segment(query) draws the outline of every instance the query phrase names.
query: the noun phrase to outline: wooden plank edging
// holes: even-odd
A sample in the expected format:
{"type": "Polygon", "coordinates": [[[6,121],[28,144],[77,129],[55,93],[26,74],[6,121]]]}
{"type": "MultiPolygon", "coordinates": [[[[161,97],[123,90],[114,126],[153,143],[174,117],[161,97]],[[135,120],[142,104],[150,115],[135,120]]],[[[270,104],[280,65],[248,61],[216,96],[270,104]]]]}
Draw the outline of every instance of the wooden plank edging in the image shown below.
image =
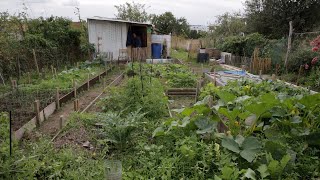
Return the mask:
{"type": "MultiPolygon", "coordinates": [[[[20,140],[21,140],[25,132],[31,132],[36,126],[36,117],[33,117],[31,120],[24,124],[24,125],[14,132],[14,139],[19,141],[20,140]]],[[[40,111],[40,123],[44,121],[49,118],[49,116],[53,114],[55,112],[56,108],[56,102],[53,102],[40,111]]],[[[73,98],[74,98],[74,90],[61,97],[59,101],[60,105],[63,103],[67,102],[73,98]]],[[[90,85],[91,84],[95,84],[99,78],[99,76],[106,76],[107,74],[105,71],[104,72],[89,80],[90,85]]],[[[88,82],[86,82],[77,88],[77,91],[84,86],[86,87],[88,82]]],[[[114,68],[112,66],[111,68],[106,71],[109,72],[114,68]]]]}

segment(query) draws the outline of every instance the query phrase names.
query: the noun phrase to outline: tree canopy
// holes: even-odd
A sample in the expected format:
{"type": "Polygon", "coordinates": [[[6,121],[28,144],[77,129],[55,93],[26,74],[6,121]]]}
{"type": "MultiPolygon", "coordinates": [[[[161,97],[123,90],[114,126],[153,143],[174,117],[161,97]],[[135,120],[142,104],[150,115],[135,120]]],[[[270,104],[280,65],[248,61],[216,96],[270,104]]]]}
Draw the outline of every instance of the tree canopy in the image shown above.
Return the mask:
{"type": "Polygon", "coordinates": [[[126,2],[127,3],[119,5],[115,5],[116,10],[118,11],[116,15],[115,15],[117,19],[125,20],[129,21],[142,22],[146,22],[150,20],[150,17],[146,10],[147,8],[145,4],[136,3],[134,2],[130,3],[126,2]]]}
{"type": "Polygon", "coordinates": [[[246,20],[247,18],[248,30],[251,32],[258,32],[270,38],[280,38],[288,34],[289,25],[289,21],[293,21],[293,27],[296,32],[301,32],[310,31],[317,26],[320,22],[319,20],[320,16],[320,0],[255,0],[248,0],[245,2],[246,20]]]}
{"type": "Polygon", "coordinates": [[[212,30],[215,34],[217,36],[233,36],[240,35],[245,32],[246,32],[246,27],[245,18],[239,13],[232,13],[234,14],[229,13],[225,13],[225,14],[218,16],[215,24],[210,26],[210,30],[212,30]]]}
{"type": "Polygon", "coordinates": [[[165,12],[165,13],[158,15],[152,15],[152,22],[159,30],[161,32],[165,34],[173,33],[173,34],[177,35],[188,36],[190,32],[190,28],[186,18],[183,17],[179,18],[175,17],[171,12],[165,12]]]}

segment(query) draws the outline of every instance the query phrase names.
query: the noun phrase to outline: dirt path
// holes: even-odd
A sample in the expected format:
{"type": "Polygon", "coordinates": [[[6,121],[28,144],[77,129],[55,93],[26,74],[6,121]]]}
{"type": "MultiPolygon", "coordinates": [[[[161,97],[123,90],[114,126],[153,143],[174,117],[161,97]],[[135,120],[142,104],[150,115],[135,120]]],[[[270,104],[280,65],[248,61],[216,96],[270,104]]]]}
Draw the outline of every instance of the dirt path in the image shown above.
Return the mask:
{"type": "MultiPolygon", "coordinates": [[[[64,120],[67,120],[69,117],[74,111],[74,105],[73,101],[70,101],[65,104],[56,112],[49,117],[41,126],[38,131],[43,135],[47,135],[53,137],[59,130],[59,126],[60,116],[63,115],[64,120]]],[[[79,112],[80,112],[87,107],[90,103],[92,101],[101,93],[104,88],[103,84],[108,85],[117,77],[122,73],[117,72],[113,72],[106,78],[105,83],[100,83],[93,87],[88,91],[83,92],[79,94],[78,93],[79,105],[80,109],[79,112]]]]}

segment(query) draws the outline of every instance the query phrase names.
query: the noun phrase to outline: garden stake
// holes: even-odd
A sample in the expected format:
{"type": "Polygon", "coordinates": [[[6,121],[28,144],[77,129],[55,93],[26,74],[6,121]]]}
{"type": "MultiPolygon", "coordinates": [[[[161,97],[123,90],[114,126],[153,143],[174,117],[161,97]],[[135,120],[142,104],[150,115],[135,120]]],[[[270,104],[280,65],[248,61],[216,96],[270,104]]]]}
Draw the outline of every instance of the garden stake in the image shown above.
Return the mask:
{"type": "Polygon", "coordinates": [[[65,116],[61,115],[59,121],[59,129],[61,130],[63,126],[63,117],[65,116]]]}
{"type": "Polygon", "coordinates": [[[53,65],[51,65],[51,70],[52,76],[54,79],[55,76],[54,69],[53,65]]]}
{"type": "Polygon", "coordinates": [[[40,107],[40,103],[39,100],[35,100],[34,102],[34,106],[36,115],[36,127],[39,128],[40,126],[40,109],[39,111],[40,107]]]}
{"type": "Polygon", "coordinates": [[[59,100],[60,102],[59,91],[59,87],[57,87],[56,90],[56,108],[57,110],[60,109],[60,103],[59,100]]]}
{"type": "Polygon", "coordinates": [[[41,70],[42,77],[44,80],[46,76],[45,73],[45,69],[43,67],[41,70]]]}
{"type": "Polygon", "coordinates": [[[57,77],[57,71],[55,67],[54,70],[54,76],[57,77]]]}
{"type": "Polygon", "coordinates": [[[77,96],[77,90],[76,86],[76,82],[73,78],[72,82],[73,82],[74,96],[75,99],[77,96]]]}
{"type": "Polygon", "coordinates": [[[31,84],[31,77],[30,72],[27,73],[28,77],[28,83],[31,84]]]}
{"type": "Polygon", "coordinates": [[[90,74],[88,74],[87,79],[87,90],[91,89],[90,88],[90,74]]]}
{"type": "Polygon", "coordinates": [[[262,79],[262,70],[259,70],[259,78],[262,79]]]}

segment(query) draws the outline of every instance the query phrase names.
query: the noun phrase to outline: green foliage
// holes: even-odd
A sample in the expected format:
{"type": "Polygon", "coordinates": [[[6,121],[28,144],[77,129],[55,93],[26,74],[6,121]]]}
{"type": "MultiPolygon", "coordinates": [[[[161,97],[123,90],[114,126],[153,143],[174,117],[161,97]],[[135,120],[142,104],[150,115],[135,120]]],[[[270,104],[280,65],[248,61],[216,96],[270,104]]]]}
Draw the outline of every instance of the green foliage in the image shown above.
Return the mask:
{"type": "Polygon", "coordinates": [[[183,18],[178,18],[173,15],[172,12],[165,12],[165,13],[158,15],[152,15],[152,22],[155,26],[161,33],[166,34],[172,33],[175,35],[179,36],[183,36],[187,37],[189,34],[190,30],[189,25],[186,19],[182,17],[183,18]]]}
{"type": "Polygon", "coordinates": [[[225,14],[217,16],[217,20],[216,20],[215,24],[211,25],[210,28],[213,32],[211,35],[218,38],[232,36],[238,36],[246,32],[246,26],[245,19],[242,15],[238,13],[234,13],[232,14],[227,12],[225,14]]]}
{"type": "Polygon", "coordinates": [[[40,69],[52,66],[56,68],[63,67],[64,65],[71,64],[78,61],[89,53],[88,51],[84,52],[80,50],[81,43],[82,31],[74,29],[70,26],[72,20],[60,17],[50,17],[46,19],[42,17],[35,19],[27,19],[26,15],[20,14],[17,16],[12,16],[6,13],[2,13],[0,16],[2,27],[0,33],[0,44],[2,48],[0,50],[0,72],[7,80],[9,76],[11,77],[20,77],[22,73],[27,72],[34,71],[35,67],[34,61],[33,50],[35,51],[39,68],[40,69]]]}
{"type": "Polygon", "coordinates": [[[124,150],[131,144],[132,133],[141,126],[143,118],[144,118],[145,114],[140,113],[140,109],[135,112],[129,113],[130,114],[123,116],[122,112],[118,113],[110,112],[103,114],[101,114],[97,117],[101,120],[99,120],[102,125],[102,130],[101,134],[103,139],[106,140],[106,143],[111,143],[117,146],[116,147],[116,148],[123,151],[124,150]]]}
{"type": "Polygon", "coordinates": [[[80,177],[87,179],[96,178],[103,179],[105,174],[104,164],[104,160],[94,160],[86,153],[72,149],[55,150],[50,141],[42,138],[37,143],[23,143],[23,150],[20,150],[16,142],[13,143],[13,153],[10,157],[9,148],[9,119],[7,114],[1,113],[0,116],[0,133],[1,137],[0,142],[0,179],[59,179],[63,178],[68,179],[76,179],[80,177]]]}
{"type": "Polygon", "coordinates": [[[249,162],[252,162],[255,158],[257,154],[261,149],[261,144],[258,139],[254,137],[249,137],[251,136],[244,138],[243,136],[239,135],[234,139],[231,137],[226,137],[222,139],[222,144],[221,142],[222,147],[224,147],[233,152],[240,154],[240,156],[249,162]]]}
{"type": "Polygon", "coordinates": [[[245,8],[248,27],[248,32],[257,32],[262,34],[268,37],[275,38],[280,38],[288,34],[289,26],[289,21],[293,21],[294,32],[306,32],[311,31],[318,25],[320,14],[318,10],[320,6],[320,2],[316,0],[277,0],[279,1],[269,0],[264,1],[256,0],[247,0],[245,3],[246,8],[245,8]]]}
{"type": "Polygon", "coordinates": [[[125,4],[115,5],[115,7],[117,10],[116,18],[118,19],[130,21],[139,22],[147,22],[150,18],[150,17],[147,12],[147,8],[145,4],[136,3],[134,2],[130,3],[126,2],[125,4]]]}
{"type": "Polygon", "coordinates": [[[219,44],[220,47],[219,48],[223,51],[228,52],[239,55],[244,56],[251,56],[253,53],[255,48],[263,47],[267,41],[262,34],[254,33],[246,36],[233,36],[227,37],[224,39],[222,44],[219,44]]]}
{"type": "Polygon", "coordinates": [[[316,53],[311,51],[308,49],[299,49],[290,55],[290,58],[288,64],[288,71],[298,73],[301,65],[309,64],[311,67],[311,64],[310,64],[313,58],[317,55],[316,53]]]}
{"type": "Polygon", "coordinates": [[[166,109],[167,100],[164,96],[164,91],[158,79],[152,78],[150,83],[149,79],[143,80],[142,83],[139,77],[135,77],[128,80],[127,84],[122,88],[116,88],[112,89],[110,95],[102,100],[100,104],[105,111],[116,110],[124,110],[124,113],[132,112],[141,109],[141,112],[146,113],[146,117],[158,118],[162,117],[167,114],[167,107],[166,109]]]}

